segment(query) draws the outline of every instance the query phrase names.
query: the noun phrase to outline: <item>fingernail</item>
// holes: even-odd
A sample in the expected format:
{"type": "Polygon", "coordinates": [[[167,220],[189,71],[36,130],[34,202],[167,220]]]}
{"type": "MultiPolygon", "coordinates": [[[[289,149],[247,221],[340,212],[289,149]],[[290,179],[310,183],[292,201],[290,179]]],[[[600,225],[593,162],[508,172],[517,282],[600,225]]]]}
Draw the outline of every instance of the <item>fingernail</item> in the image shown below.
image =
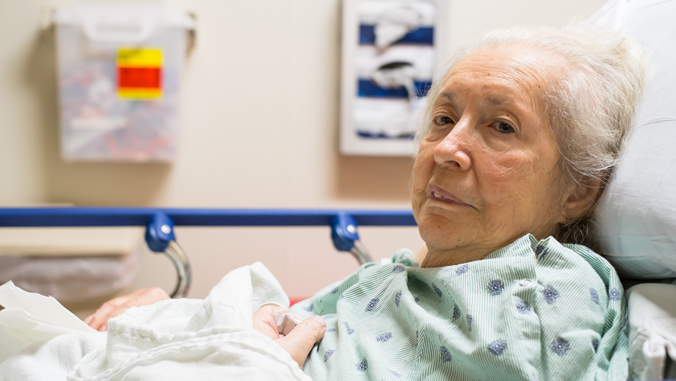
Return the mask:
{"type": "Polygon", "coordinates": [[[312,319],[320,323],[325,324],[325,321],[321,316],[317,315],[318,316],[314,316],[312,319]]]}
{"type": "Polygon", "coordinates": [[[102,332],[106,332],[108,328],[108,326],[106,325],[104,325],[100,327],[99,331],[102,332]]]}

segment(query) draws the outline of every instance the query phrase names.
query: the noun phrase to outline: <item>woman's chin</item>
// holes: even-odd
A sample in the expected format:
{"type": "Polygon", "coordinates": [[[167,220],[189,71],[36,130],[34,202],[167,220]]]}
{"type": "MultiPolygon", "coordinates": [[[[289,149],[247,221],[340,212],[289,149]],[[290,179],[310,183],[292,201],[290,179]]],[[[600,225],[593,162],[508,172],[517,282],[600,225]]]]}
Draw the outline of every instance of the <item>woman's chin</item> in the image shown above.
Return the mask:
{"type": "Polygon", "coordinates": [[[468,229],[468,224],[461,224],[436,215],[429,215],[422,218],[418,222],[420,236],[430,249],[447,250],[457,249],[467,243],[466,241],[473,236],[471,229],[468,229]]]}

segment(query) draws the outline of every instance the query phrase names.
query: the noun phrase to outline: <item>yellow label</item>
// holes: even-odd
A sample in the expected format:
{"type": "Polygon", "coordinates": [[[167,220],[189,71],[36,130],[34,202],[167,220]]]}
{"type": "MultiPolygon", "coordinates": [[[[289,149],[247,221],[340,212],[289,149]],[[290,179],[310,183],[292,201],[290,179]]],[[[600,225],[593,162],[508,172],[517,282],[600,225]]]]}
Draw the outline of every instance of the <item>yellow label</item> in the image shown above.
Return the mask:
{"type": "Polygon", "coordinates": [[[162,84],[163,80],[162,65],[162,50],[154,48],[144,49],[119,48],[117,56],[117,92],[119,97],[124,99],[141,100],[155,100],[162,97],[162,84]]]}
{"type": "Polygon", "coordinates": [[[148,99],[157,99],[162,97],[162,89],[155,89],[147,88],[149,89],[137,88],[118,88],[118,95],[120,98],[141,100],[148,99]]]}
{"type": "Polygon", "coordinates": [[[155,68],[162,66],[162,50],[154,48],[141,49],[127,48],[119,48],[117,56],[117,63],[118,67],[131,67],[142,68],[146,67],[155,68]]]}

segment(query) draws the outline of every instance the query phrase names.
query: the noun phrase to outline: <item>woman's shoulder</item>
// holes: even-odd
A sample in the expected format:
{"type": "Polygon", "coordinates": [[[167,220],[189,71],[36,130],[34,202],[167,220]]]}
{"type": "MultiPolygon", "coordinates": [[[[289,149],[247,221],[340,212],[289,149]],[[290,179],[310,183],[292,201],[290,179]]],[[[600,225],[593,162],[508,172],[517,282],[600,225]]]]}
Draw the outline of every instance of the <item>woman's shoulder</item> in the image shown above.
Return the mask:
{"type": "MultiPolygon", "coordinates": [[[[546,362],[553,364],[558,362],[562,353],[576,348],[586,354],[587,358],[593,358],[592,364],[617,363],[616,367],[626,366],[627,338],[626,306],[623,289],[616,271],[605,259],[585,246],[574,244],[562,244],[552,237],[538,242],[541,248],[537,256],[536,269],[538,287],[534,307],[543,328],[544,342],[549,344],[551,351],[544,351],[547,355],[546,362]]],[[[590,366],[601,374],[608,370],[600,370],[590,366]]]]}
{"type": "Polygon", "coordinates": [[[575,269],[576,271],[591,272],[595,273],[606,285],[610,283],[619,283],[619,277],[615,269],[605,258],[583,245],[567,243],[559,243],[553,236],[541,241],[542,249],[539,254],[536,251],[536,256],[538,264],[544,267],[549,267],[555,269],[575,269]]]}
{"type": "Polygon", "coordinates": [[[540,241],[542,248],[536,256],[536,270],[538,282],[545,287],[558,285],[575,295],[581,301],[587,300],[595,305],[616,310],[620,313],[623,309],[624,291],[617,272],[606,259],[583,245],[559,243],[556,239],[550,236],[547,240],[540,241]]]}
{"type": "Polygon", "coordinates": [[[562,246],[575,254],[586,262],[600,275],[605,279],[612,277],[618,277],[616,270],[605,258],[584,245],[564,243],[562,246]]]}

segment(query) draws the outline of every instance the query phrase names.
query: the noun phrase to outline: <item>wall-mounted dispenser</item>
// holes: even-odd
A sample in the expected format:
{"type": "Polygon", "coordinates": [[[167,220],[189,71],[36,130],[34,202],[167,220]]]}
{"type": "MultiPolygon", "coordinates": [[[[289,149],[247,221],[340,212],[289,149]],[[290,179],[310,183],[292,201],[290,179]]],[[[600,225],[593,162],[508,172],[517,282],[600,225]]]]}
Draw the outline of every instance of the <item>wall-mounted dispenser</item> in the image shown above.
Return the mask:
{"type": "Polygon", "coordinates": [[[186,55],[188,31],[194,29],[194,20],[186,14],[171,9],[166,1],[90,1],[75,1],[72,7],[56,11],[58,79],[59,87],[62,155],[65,160],[130,161],[171,161],[175,158],[178,142],[178,130],[179,100],[182,65],[186,55]]]}

